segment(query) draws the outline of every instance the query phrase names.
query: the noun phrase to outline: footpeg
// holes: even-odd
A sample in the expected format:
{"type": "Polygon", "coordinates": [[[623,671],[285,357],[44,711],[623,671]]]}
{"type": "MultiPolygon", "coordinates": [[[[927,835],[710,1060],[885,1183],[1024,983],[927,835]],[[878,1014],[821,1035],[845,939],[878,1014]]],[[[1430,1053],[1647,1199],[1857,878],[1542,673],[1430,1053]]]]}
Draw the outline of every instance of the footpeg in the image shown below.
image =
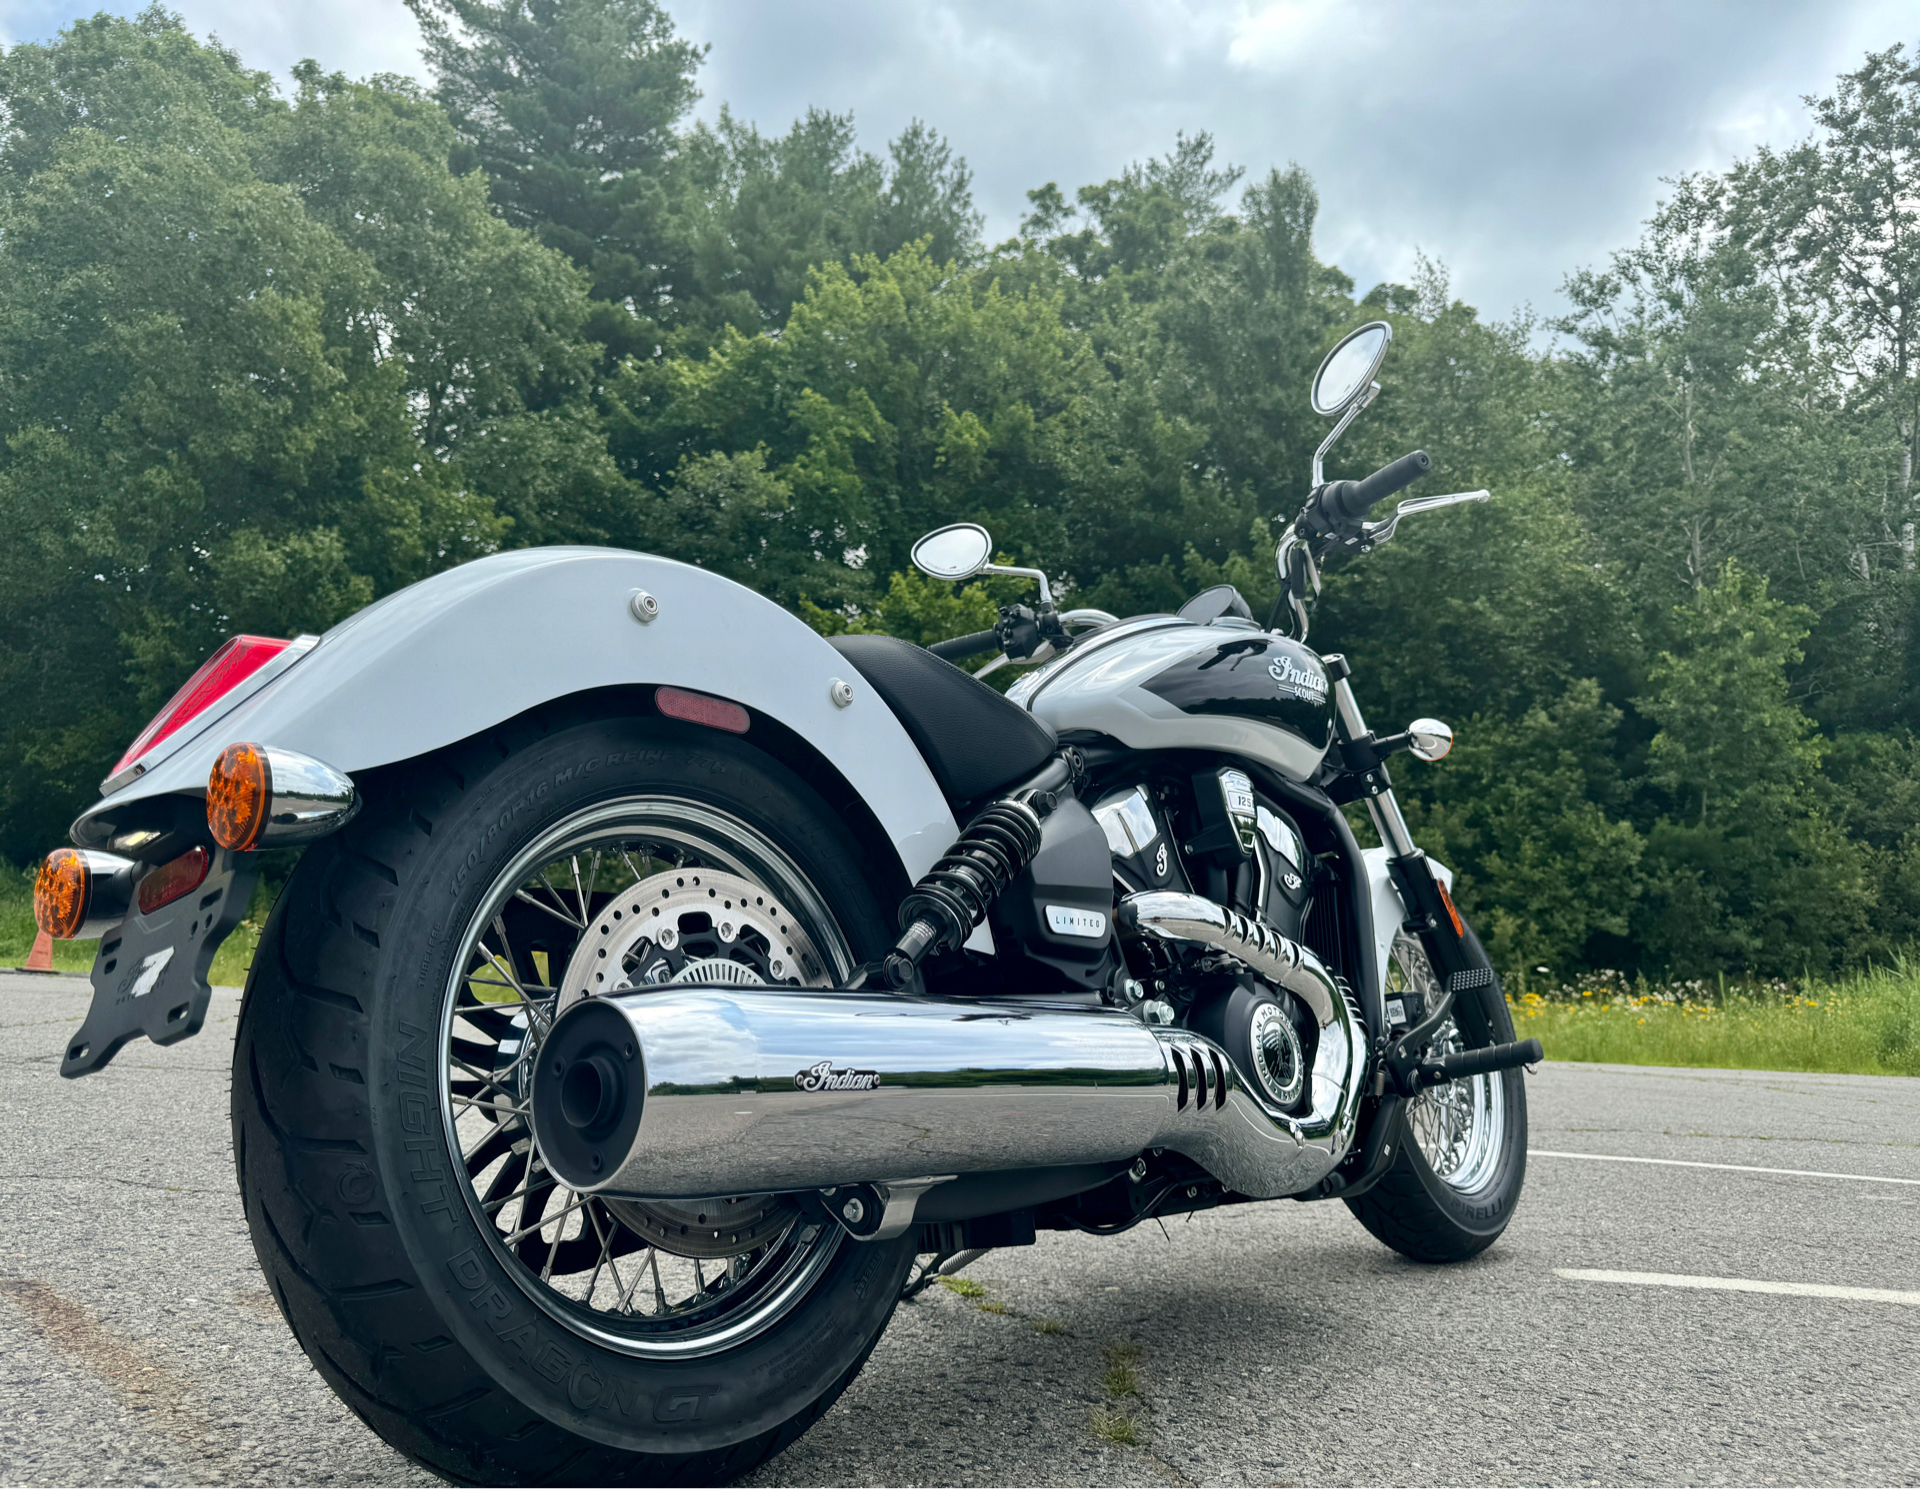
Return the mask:
{"type": "Polygon", "coordinates": [[[1435,1060],[1421,1062],[1412,1072],[1410,1084],[1417,1090],[1439,1085],[1453,1080],[1494,1073],[1535,1063],[1544,1058],[1543,1048],[1538,1039],[1530,1038],[1525,1040],[1452,1053],[1435,1060]]]}

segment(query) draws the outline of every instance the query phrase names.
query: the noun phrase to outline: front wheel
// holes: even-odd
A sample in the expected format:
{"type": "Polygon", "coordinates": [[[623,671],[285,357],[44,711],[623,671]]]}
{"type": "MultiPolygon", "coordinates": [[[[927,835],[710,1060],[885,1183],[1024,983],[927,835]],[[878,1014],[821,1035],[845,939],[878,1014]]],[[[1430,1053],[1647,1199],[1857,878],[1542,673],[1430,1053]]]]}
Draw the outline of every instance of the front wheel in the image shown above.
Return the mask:
{"type": "Polygon", "coordinates": [[[368,781],[361,816],[305,856],[275,909],[250,976],[235,1052],[232,1123],[243,1198],[259,1261],[295,1335],[324,1379],[384,1439],[444,1477],[481,1482],[653,1483],[733,1479],[782,1449],[826,1409],[857,1373],[887,1322],[911,1260],[912,1238],[862,1244],[773,1194],[658,1204],[575,1194],[545,1169],[528,1127],[528,1081],[547,1028],[570,1002],[625,988],[688,982],[831,987],[888,943],[887,922],[852,834],[809,786],[743,739],[648,717],[534,723],[368,781]]]}
{"type": "MultiPolygon", "coordinates": [[[[1408,1104],[1405,1140],[1385,1175],[1368,1192],[1347,1201],[1349,1209],[1378,1240],[1411,1259],[1434,1263],[1464,1260],[1490,1247],[1508,1225],[1525,1181],[1527,1119],[1523,1073],[1515,1069],[1448,1082],[1420,1093],[1408,1104]]],[[[1413,993],[1428,1008],[1441,990],[1422,946],[1403,930],[1393,942],[1388,994],[1413,993]]],[[[1448,1018],[1433,1042],[1435,1056],[1514,1039],[1511,1018],[1501,1002],[1491,1029],[1473,1029],[1471,1017],[1448,1018]]]]}

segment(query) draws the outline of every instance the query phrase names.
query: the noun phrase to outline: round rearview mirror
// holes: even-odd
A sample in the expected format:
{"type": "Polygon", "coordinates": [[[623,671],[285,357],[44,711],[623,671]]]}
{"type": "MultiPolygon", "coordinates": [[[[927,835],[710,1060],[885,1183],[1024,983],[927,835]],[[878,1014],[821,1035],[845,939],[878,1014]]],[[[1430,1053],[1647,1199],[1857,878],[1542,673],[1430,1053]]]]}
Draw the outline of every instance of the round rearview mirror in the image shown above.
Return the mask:
{"type": "Polygon", "coordinates": [[[963,580],[979,572],[990,560],[993,547],[989,533],[977,524],[961,523],[938,529],[922,537],[911,550],[911,562],[929,576],[945,580],[963,580]]]}
{"type": "Polygon", "coordinates": [[[1329,352],[1316,373],[1311,388],[1310,401],[1315,413],[1330,417],[1340,414],[1370,385],[1383,360],[1392,336],[1392,327],[1384,321],[1375,321],[1362,326],[1345,337],[1329,352]]]}
{"type": "Polygon", "coordinates": [[[1454,741],[1453,732],[1446,723],[1431,718],[1419,718],[1408,727],[1409,751],[1423,761],[1434,762],[1444,758],[1452,749],[1454,741]]]}

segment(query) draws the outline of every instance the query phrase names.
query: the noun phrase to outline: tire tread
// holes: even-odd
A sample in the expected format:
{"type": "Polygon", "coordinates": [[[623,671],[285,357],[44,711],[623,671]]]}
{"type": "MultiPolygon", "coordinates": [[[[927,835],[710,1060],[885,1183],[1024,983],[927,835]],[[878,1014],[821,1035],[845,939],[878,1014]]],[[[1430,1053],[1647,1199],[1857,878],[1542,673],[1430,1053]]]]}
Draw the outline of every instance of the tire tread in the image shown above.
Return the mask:
{"type": "Polygon", "coordinates": [[[638,1454],[591,1442],[526,1411],[475,1410],[501,1390],[463,1345],[444,1331],[395,1227],[381,1211],[335,1204],[344,1167],[368,1155],[367,1144],[342,1132],[368,1132],[367,1006],[354,990],[370,985],[390,917],[425,847],[471,785],[551,729],[551,721],[535,719],[368,781],[362,811],[342,832],[309,848],[269,919],[242,1004],[231,1099],[236,1165],[246,1217],[266,1279],[293,1336],[321,1376],[364,1423],[411,1460],[454,1482],[651,1484],[725,1482],[750,1472],[800,1437],[856,1377],[880,1337],[876,1330],[850,1369],[795,1418],[723,1450],[679,1455],[638,1454]]]}

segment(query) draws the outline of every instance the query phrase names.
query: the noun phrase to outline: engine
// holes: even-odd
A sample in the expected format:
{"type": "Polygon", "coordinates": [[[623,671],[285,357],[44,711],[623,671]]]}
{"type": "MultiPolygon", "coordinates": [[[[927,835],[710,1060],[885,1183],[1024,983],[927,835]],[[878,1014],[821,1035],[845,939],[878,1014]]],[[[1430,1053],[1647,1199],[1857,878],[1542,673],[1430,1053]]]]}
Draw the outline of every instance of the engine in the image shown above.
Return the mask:
{"type": "Polygon", "coordinates": [[[1331,1000],[1347,996],[1313,956],[1302,957],[1316,892],[1327,890],[1329,874],[1309,851],[1297,822],[1237,767],[1210,765],[1181,775],[1164,774],[1109,788],[1096,796],[1092,810],[1109,847],[1129,995],[1145,1001],[1149,1018],[1189,1027],[1228,1051],[1248,1088],[1279,1112],[1310,1111],[1320,1035],[1332,1017],[1331,1000]]]}

